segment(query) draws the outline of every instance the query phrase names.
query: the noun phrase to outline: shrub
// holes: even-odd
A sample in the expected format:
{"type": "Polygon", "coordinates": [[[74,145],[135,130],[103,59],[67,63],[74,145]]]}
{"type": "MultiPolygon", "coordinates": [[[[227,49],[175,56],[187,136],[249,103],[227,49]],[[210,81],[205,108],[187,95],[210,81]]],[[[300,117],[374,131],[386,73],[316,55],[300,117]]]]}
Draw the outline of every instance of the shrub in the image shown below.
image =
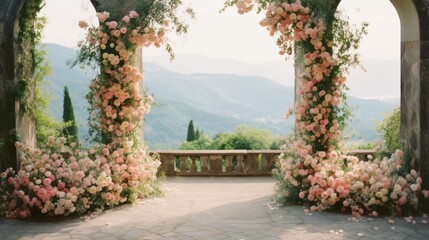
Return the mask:
{"type": "Polygon", "coordinates": [[[394,151],[395,149],[399,149],[401,148],[400,143],[400,108],[396,108],[390,113],[388,113],[382,121],[377,123],[377,130],[381,136],[383,140],[383,144],[385,149],[388,151],[394,151]]]}

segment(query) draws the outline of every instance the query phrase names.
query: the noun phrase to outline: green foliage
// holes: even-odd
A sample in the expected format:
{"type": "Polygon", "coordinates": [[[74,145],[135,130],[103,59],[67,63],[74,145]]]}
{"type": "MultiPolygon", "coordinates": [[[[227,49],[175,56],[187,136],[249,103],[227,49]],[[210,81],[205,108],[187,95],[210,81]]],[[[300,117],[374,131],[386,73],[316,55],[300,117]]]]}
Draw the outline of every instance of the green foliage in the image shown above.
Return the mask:
{"type": "Polygon", "coordinates": [[[282,205],[286,205],[288,203],[298,203],[300,202],[299,193],[299,188],[298,188],[294,186],[289,182],[284,179],[284,174],[279,170],[280,166],[278,162],[277,161],[276,166],[276,167],[273,171],[273,177],[276,181],[275,190],[275,200],[278,204],[282,205]]]}
{"type": "Polygon", "coordinates": [[[40,43],[43,32],[43,28],[46,22],[46,19],[37,16],[44,5],[44,0],[33,0],[31,1],[25,1],[19,16],[19,30],[18,37],[16,40],[18,47],[18,56],[16,69],[18,82],[15,92],[15,98],[23,111],[33,117],[35,116],[36,106],[36,101],[32,101],[34,97],[33,90],[37,84],[32,73],[39,67],[39,64],[43,64],[43,61],[40,61],[40,53],[36,51],[36,46],[40,43]]]}
{"type": "Polygon", "coordinates": [[[271,150],[279,150],[283,149],[283,148],[287,142],[287,139],[291,137],[277,137],[275,138],[274,138],[269,148],[271,150]]]}
{"type": "Polygon", "coordinates": [[[203,134],[197,139],[193,141],[184,141],[179,147],[180,150],[208,150],[213,149],[212,146],[212,141],[207,135],[203,134]]]}
{"type": "Polygon", "coordinates": [[[382,121],[377,123],[377,130],[381,136],[383,140],[383,143],[385,150],[390,151],[394,151],[401,148],[400,139],[400,108],[396,108],[395,110],[385,116],[385,117],[382,121]]]}
{"type": "Polygon", "coordinates": [[[195,132],[195,138],[196,140],[199,139],[201,134],[199,128],[198,130],[198,126],[195,132]]]}
{"type": "Polygon", "coordinates": [[[47,142],[49,136],[57,136],[63,124],[55,119],[49,115],[49,103],[51,99],[51,95],[46,91],[48,83],[45,79],[52,71],[51,67],[49,63],[46,59],[46,51],[44,45],[39,45],[35,50],[35,54],[36,66],[34,75],[35,83],[36,83],[34,101],[35,106],[35,110],[34,114],[36,126],[36,137],[38,143],[42,143],[47,142]]]}
{"type": "Polygon", "coordinates": [[[196,138],[195,130],[194,129],[193,120],[190,120],[189,125],[188,123],[187,137],[186,141],[190,142],[195,140],[196,138]]]}
{"type": "Polygon", "coordinates": [[[273,138],[270,132],[266,130],[261,130],[257,128],[242,125],[236,128],[233,133],[219,133],[215,135],[213,139],[211,139],[203,133],[200,138],[195,140],[191,142],[184,142],[180,145],[179,149],[184,150],[202,150],[215,149],[224,150],[237,149],[258,150],[262,150],[269,149],[273,142],[273,138]]]}
{"type": "Polygon", "coordinates": [[[355,149],[358,150],[372,150],[377,149],[379,148],[379,144],[377,142],[371,141],[373,142],[367,142],[363,143],[350,146],[349,148],[355,150],[355,149]]]}
{"type": "Polygon", "coordinates": [[[63,110],[63,121],[64,123],[68,123],[68,126],[65,126],[62,130],[63,135],[68,138],[69,138],[71,142],[76,142],[77,144],[79,139],[78,136],[78,130],[75,118],[74,113],[72,102],[70,97],[69,92],[67,87],[64,87],[64,91],[63,110]]]}
{"type": "Polygon", "coordinates": [[[235,129],[234,134],[229,140],[234,149],[244,149],[253,150],[264,149],[268,149],[272,142],[272,136],[270,132],[266,130],[262,130],[257,128],[242,125],[235,129]],[[246,148],[240,148],[244,146],[246,148]]]}

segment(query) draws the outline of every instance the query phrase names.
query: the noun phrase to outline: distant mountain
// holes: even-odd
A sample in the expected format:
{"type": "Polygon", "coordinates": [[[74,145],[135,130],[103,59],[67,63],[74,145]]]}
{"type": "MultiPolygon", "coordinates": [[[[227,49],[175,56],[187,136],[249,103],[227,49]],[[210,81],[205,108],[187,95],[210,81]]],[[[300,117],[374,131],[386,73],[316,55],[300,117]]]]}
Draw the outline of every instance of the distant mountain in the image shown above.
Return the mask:
{"type": "MultiPolygon", "coordinates": [[[[205,134],[213,135],[219,132],[231,131],[237,126],[241,124],[251,125],[270,130],[277,135],[285,134],[290,131],[293,122],[284,120],[284,114],[288,107],[292,106],[293,100],[293,90],[261,77],[228,75],[224,74],[182,74],[160,70],[152,71],[153,64],[146,63],[144,84],[154,96],[160,106],[147,115],[145,133],[148,140],[157,138],[159,130],[154,126],[158,126],[158,121],[166,121],[168,117],[173,131],[169,133],[178,137],[175,145],[185,139],[187,125],[190,119],[194,119],[194,124],[204,130],[205,134]]],[[[163,127],[162,132],[169,128],[163,127]]]]}
{"type": "MultiPolygon", "coordinates": [[[[279,61],[272,62],[252,63],[245,63],[227,59],[218,59],[199,55],[177,54],[175,60],[171,62],[168,56],[163,56],[149,55],[144,57],[145,61],[155,63],[169,71],[188,74],[199,73],[245,75],[259,76],[264,77],[286,86],[294,86],[294,65],[293,60],[286,61],[279,56],[279,61]]],[[[349,94],[352,96],[361,98],[366,97],[375,98],[381,96],[399,96],[400,92],[400,60],[395,60],[363,59],[361,63],[364,69],[360,67],[350,69],[350,73],[348,76],[347,84],[350,88],[349,94]]]]}
{"type": "MultiPolygon", "coordinates": [[[[293,106],[293,88],[277,83],[266,78],[254,76],[242,76],[230,74],[219,74],[197,73],[188,74],[169,71],[157,64],[144,62],[144,85],[154,97],[156,104],[145,118],[145,141],[153,148],[176,148],[186,137],[187,125],[190,119],[194,119],[194,124],[210,136],[220,132],[226,132],[231,131],[240,124],[246,124],[269,130],[275,135],[283,135],[289,133],[292,129],[292,120],[285,121],[283,116],[287,108],[293,106]]],[[[87,132],[86,120],[88,115],[85,109],[87,105],[84,97],[88,90],[88,83],[95,73],[78,67],[71,69],[64,62],[73,58],[76,53],[72,50],[58,45],[48,44],[48,57],[53,65],[54,73],[50,78],[52,83],[50,87],[51,93],[56,100],[52,102],[50,108],[54,116],[61,118],[63,86],[67,85],[71,94],[76,117],[79,124],[79,133],[82,138],[87,132]]],[[[396,105],[392,103],[375,100],[367,100],[350,97],[349,102],[352,107],[356,109],[355,114],[357,118],[351,125],[354,132],[359,133],[355,138],[361,137],[365,140],[375,139],[376,135],[374,131],[374,121],[379,120],[383,117],[382,113],[391,111],[396,105]]],[[[219,72],[223,72],[220,68],[219,72]]]]}
{"type": "Polygon", "coordinates": [[[266,78],[283,85],[288,86],[293,86],[294,72],[293,61],[284,61],[280,55],[279,57],[279,61],[274,62],[252,63],[245,63],[229,59],[218,59],[199,55],[181,54],[176,54],[176,58],[172,61],[169,61],[169,56],[160,56],[152,55],[144,56],[144,60],[158,65],[169,71],[187,74],[199,73],[216,74],[223,74],[257,76],[266,78]]]}

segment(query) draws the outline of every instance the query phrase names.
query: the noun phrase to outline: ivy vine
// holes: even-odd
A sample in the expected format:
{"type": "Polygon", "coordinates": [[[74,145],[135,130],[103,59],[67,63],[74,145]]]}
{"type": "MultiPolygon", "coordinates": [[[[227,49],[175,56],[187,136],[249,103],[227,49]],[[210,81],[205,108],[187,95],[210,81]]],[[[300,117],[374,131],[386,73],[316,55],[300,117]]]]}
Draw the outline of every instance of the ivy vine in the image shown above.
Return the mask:
{"type": "Polygon", "coordinates": [[[34,74],[33,74],[35,70],[41,62],[37,60],[41,57],[37,56],[37,52],[35,48],[41,41],[43,30],[46,20],[43,18],[38,17],[38,14],[45,4],[45,0],[27,0],[22,7],[22,10],[20,11],[18,20],[19,26],[19,32],[16,41],[18,48],[19,56],[17,60],[16,75],[17,79],[19,79],[15,89],[15,100],[18,101],[20,108],[26,113],[34,117],[35,113],[35,103],[32,89],[34,89],[36,85],[34,74]]]}

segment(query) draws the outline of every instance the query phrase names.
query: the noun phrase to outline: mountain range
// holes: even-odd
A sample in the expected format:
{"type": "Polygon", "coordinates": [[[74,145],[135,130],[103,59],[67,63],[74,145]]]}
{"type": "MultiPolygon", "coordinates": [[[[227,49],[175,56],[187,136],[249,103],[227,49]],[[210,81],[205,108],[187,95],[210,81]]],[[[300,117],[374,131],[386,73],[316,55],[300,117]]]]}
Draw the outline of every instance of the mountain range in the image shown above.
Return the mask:
{"type": "MultiPolygon", "coordinates": [[[[211,71],[196,73],[181,73],[167,69],[156,61],[150,62],[150,58],[144,58],[144,75],[143,86],[154,96],[155,104],[149,114],[145,116],[144,130],[146,143],[153,149],[159,149],[176,148],[186,137],[187,126],[190,120],[194,120],[194,125],[210,136],[220,132],[229,132],[240,125],[248,125],[271,131],[275,135],[284,135],[292,131],[292,120],[285,121],[284,116],[287,109],[293,105],[293,88],[289,87],[267,78],[253,75],[242,75],[227,73],[215,73],[211,71]]],[[[84,97],[87,92],[90,79],[95,76],[95,71],[83,68],[75,67],[71,69],[66,65],[67,61],[75,57],[75,50],[53,44],[47,44],[47,57],[53,68],[53,74],[49,76],[50,84],[48,89],[53,98],[50,105],[50,110],[53,116],[60,119],[62,111],[62,97],[64,85],[69,88],[79,129],[79,134],[81,138],[86,135],[87,129],[86,119],[88,115],[86,108],[87,104],[84,97]]],[[[397,103],[349,97],[348,101],[350,106],[355,109],[354,113],[355,117],[348,132],[359,133],[354,135],[353,139],[370,140],[377,138],[375,131],[375,122],[383,119],[383,113],[389,112],[396,107],[397,103]]],[[[198,61],[190,61],[188,68],[198,63],[199,66],[212,65],[223,60],[210,59],[206,57],[200,57],[198,61]]],[[[228,61],[228,69],[241,68],[253,69],[259,66],[239,62],[228,61]]],[[[217,72],[228,72],[221,69],[217,72]]]]}

